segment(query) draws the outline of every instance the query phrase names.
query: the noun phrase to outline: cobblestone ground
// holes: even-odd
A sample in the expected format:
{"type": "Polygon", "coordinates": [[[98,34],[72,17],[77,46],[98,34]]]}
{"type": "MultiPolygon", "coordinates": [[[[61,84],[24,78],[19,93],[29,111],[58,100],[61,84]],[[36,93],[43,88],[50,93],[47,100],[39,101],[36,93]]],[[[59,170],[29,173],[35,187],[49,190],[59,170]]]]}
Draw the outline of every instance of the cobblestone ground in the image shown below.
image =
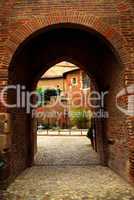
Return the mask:
{"type": "Polygon", "coordinates": [[[82,158],[81,153],[86,156],[86,149],[87,149],[90,159],[97,155],[95,154],[91,156],[90,155],[92,151],[90,146],[89,148],[89,141],[86,137],[82,137],[76,138],[66,136],[68,137],[56,139],[54,136],[51,140],[49,137],[45,139],[47,146],[43,149],[44,140],[42,141],[43,138],[38,140],[40,148],[36,158],[37,165],[44,162],[45,166],[34,166],[24,171],[9,187],[6,192],[4,192],[0,199],[5,200],[134,200],[134,191],[129,184],[128,184],[121,178],[113,172],[108,168],[97,165],[92,165],[92,161],[85,164],[84,158],[83,162],[77,161],[82,158]],[[63,161],[63,150],[66,148],[65,155],[66,162],[63,161]],[[55,161],[58,157],[57,153],[60,153],[62,158],[58,161],[55,161]],[[52,156],[51,154],[47,155],[47,150],[54,154],[55,160],[52,156]],[[78,157],[73,164],[70,162],[74,160],[76,155],[78,157]],[[70,143],[70,148],[66,149],[69,143],[70,143]],[[75,149],[79,150],[79,157],[78,154],[75,149]],[[63,142],[66,138],[66,142],[64,144],[63,142]],[[45,160],[45,154],[48,157],[45,160]],[[67,166],[66,164],[68,160],[69,164],[67,166]],[[43,155],[42,159],[38,158],[43,155]],[[60,166],[61,163],[65,164],[60,166]],[[48,163],[49,166],[47,166],[47,161],[48,163]],[[52,163],[54,165],[49,165],[52,163]],[[73,165],[77,163],[78,165],[73,165]],[[50,143],[50,139],[52,143],[50,143]],[[85,150],[81,149],[85,148],[85,150]]]}
{"type": "Polygon", "coordinates": [[[36,155],[35,160],[35,164],[38,165],[61,165],[84,165],[95,164],[99,164],[99,158],[96,152],[93,151],[91,146],[90,144],[90,140],[85,136],[38,136],[38,152],[36,155]]]}

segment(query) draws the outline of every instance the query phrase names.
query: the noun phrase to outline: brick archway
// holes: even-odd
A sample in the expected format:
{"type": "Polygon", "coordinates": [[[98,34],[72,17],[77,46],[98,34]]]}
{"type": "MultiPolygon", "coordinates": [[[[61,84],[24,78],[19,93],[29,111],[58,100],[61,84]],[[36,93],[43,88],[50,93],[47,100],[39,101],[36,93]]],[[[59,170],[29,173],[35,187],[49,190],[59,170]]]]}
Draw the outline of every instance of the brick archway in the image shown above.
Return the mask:
{"type": "Polygon", "coordinates": [[[13,55],[21,43],[22,43],[31,35],[38,30],[52,25],[65,23],[69,23],[81,25],[94,30],[101,34],[106,40],[110,42],[115,49],[124,65],[128,64],[129,54],[127,47],[127,42],[121,33],[114,29],[114,27],[107,24],[101,19],[98,17],[92,16],[88,16],[83,13],[73,12],[73,13],[69,11],[62,11],[61,13],[57,12],[51,13],[50,17],[47,15],[43,17],[38,18],[36,17],[32,19],[30,19],[26,21],[19,26],[15,32],[11,32],[8,39],[5,43],[6,49],[6,56],[4,56],[2,60],[1,65],[4,65],[9,66],[13,55]]]}
{"type": "MultiPolygon", "coordinates": [[[[6,42],[6,56],[4,56],[2,60],[1,65],[8,67],[9,66],[16,51],[23,42],[29,38],[32,34],[41,29],[47,28],[47,27],[52,25],[69,23],[74,24],[85,26],[87,28],[94,30],[103,36],[113,47],[114,53],[117,53],[116,57],[117,56],[126,70],[126,74],[124,77],[124,86],[129,84],[128,82],[128,78],[129,74],[127,73],[129,69],[129,64],[131,65],[129,58],[129,51],[127,48],[127,43],[123,36],[119,33],[112,27],[106,24],[100,19],[98,17],[92,16],[88,16],[84,14],[80,14],[76,12],[73,13],[69,11],[61,11],[63,12],[58,13],[60,12],[51,13],[51,16],[46,16],[38,18],[34,18],[29,20],[25,22],[14,32],[10,33],[9,38],[6,42]]],[[[130,118],[126,118],[126,122],[128,125],[128,132],[132,134],[132,129],[131,125],[132,123],[132,119],[130,118]]],[[[131,168],[133,173],[133,164],[131,164],[130,166],[130,170],[131,172],[131,168]]]]}

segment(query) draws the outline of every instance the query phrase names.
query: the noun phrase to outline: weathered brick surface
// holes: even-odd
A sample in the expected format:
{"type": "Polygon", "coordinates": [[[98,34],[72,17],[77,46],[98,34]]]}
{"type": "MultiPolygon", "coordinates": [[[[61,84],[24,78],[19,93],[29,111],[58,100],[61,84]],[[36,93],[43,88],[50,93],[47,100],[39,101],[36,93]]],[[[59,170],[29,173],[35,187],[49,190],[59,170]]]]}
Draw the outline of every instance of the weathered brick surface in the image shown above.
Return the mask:
{"type": "MultiPolygon", "coordinates": [[[[128,179],[129,175],[134,181],[134,157],[133,150],[134,146],[133,137],[134,130],[133,125],[133,118],[128,118],[119,112],[114,106],[114,98],[117,92],[124,87],[134,83],[134,31],[133,27],[134,23],[134,0],[108,0],[110,1],[102,0],[73,0],[69,1],[59,0],[21,0],[11,0],[3,1],[0,1],[0,90],[7,84],[8,76],[8,69],[13,56],[16,50],[23,41],[33,33],[41,28],[45,28],[46,26],[61,23],[71,23],[80,24],[97,31],[111,43],[115,49],[115,53],[119,56],[122,67],[121,71],[116,69],[120,63],[115,63],[104,63],[105,67],[108,64],[111,66],[109,67],[115,66],[112,72],[115,77],[111,79],[111,85],[110,94],[107,103],[107,107],[111,116],[105,124],[105,131],[109,138],[112,138],[116,141],[112,147],[108,145],[106,149],[108,156],[108,162],[111,167],[123,176],[128,179]]],[[[13,167],[17,174],[18,173],[27,166],[26,156],[31,150],[27,145],[26,133],[28,134],[27,128],[21,130],[24,126],[28,127],[25,122],[26,116],[22,114],[21,118],[17,117],[19,114],[16,115],[14,126],[17,134],[14,133],[13,142],[14,146],[12,148],[14,153],[12,157],[14,161],[13,167]],[[22,141],[27,146],[20,148],[22,141]],[[25,157],[22,157],[24,153],[25,157]]],[[[24,63],[21,63],[22,67],[18,71],[18,80],[21,73],[22,77],[23,75],[22,82],[25,76],[24,72],[22,71],[24,63]]],[[[104,73],[107,82],[108,71],[104,73]]],[[[0,111],[3,112],[4,108],[0,105],[0,111]]],[[[15,74],[9,76],[15,79],[15,74]]],[[[27,73],[30,73],[27,66],[27,73]]]]}

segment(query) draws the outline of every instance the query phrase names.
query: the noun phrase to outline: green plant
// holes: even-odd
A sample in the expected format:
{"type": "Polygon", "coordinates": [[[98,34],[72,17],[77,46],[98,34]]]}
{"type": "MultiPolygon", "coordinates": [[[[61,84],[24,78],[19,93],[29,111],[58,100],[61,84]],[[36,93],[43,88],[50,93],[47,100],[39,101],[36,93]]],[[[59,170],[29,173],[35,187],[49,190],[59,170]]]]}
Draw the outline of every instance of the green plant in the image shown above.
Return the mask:
{"type": "Polygon", "coordinates": [[[39,107],[43,105],[44,105],[44,89],[40,88],[37,88],[36,91],[41,97],[41,101],[38,101],[38,105],[39,107]]]}
{"type": "Polygon", "coordinates": [[[76,109],[72,109],[71,114],[71,122],[72,126],[77,126],[77,128],[89,128],[91,125],[91,120],[92,112],[89,110],[82,108],[74,108],[76,109]]]}
{"type": "Polygon", "coordinates": [[[46,123],[43,124],[43,129],[50,129],[51,128],[50,124],[46,123]]]}
{"type": "Polygon", "coordinates": [[[37,93],[41,96],[41,101],[38,102],[38,106],[43,106],[41,105],[47,104],[48,100],[49,102],[52,96],[56,96],[59,95],[59,90],[55,89],[48,88],[46,89],[38,88],[36,89],[37,93]]]}
{"type": "Polygon", "coordinates": [[[57,90],[55,89],[45,89],[44,92],[44,102],[50,101],[50,100],[52,96],[57,96],[57,90]]]}

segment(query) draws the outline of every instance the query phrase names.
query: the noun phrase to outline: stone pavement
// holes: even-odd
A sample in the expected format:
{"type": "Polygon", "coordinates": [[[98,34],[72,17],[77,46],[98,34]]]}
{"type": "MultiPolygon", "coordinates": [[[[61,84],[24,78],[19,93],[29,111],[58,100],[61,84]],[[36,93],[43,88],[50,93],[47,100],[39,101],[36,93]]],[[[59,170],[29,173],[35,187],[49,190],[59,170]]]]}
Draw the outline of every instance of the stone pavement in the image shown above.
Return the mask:
{"type": "Polygon", "coordinates": [[[96,152],[94,152],[90,144],[90,140],[85,136],[38,136],[38,151],[35,157],[35,164],[38,165],[49,165],[53,166],[57,165],[61,166],[62,165],[78,165],[76,166],[82,165],[99,164],[99,158],[96,152]]]}
{"type": "Polygon", "coordinates": [[[116,174],[108,168],[93,164],[92,164],[95,158],[98,163],[98,158],[96,157],[96,153],[93,152],[90,146],[89,140],[85,137],[64,137],[62,136],[58,138],[52,136],[52,140],[50,137],[38,138],[39,149],[36,158],[36,165],[26,170],[8,187],[7,191],[3,192],[0,196],[0,200],[134,200],[134,191],[131,186],[116,174]],[[87,153],[90,158],[90,162],[85,163],[85,158],[87,158],[87,153]],[[59,158],[57,154],[60,154],[61,158],[59,158]],[[85,155],[84,159],[81,158],[85,155]],[[47,145],[44,147],[44,143],[47,145]],[[76,150],[80,150],[77,153],[76,150]],[[44,158],[40,158],[41,155],[44,158]],[[42,166],[44,162],[45,166],[42,166]],[[65,152],[62,151],[64,148],[65,152]],[[92,152],[94,154],[91,156],[92,152]],[[65,162],[63,159],[64,156],[65,162]],[[53,156],[50,154],[54,154],[53,156]],[[75,160],[75,156],[77,157],[75,160]]]}
{"type": "Polygon", "coordinates": [[[26,170],[17,178],[13,184],[11,184],[2,200],[61,200],[134,200],[134,193],[129,185],[118,176],[109,169],[104,167],[98,166],[66,166],[62,167],[58,166],[35,166],[26,170]]]}

